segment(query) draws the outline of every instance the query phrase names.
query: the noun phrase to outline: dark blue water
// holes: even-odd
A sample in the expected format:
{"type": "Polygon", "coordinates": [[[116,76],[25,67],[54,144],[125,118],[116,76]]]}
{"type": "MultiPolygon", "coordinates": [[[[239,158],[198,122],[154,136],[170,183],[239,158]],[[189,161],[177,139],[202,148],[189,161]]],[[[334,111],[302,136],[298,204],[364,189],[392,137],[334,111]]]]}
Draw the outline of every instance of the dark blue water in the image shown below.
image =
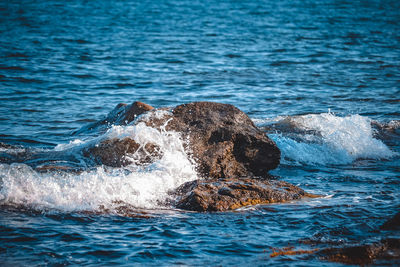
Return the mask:
{"type": "MultiPolygon", "coordinates": [[[[399,232],[377,230],[381,224],[400,209],[400,1],[296,1],[105,1],[44,1],[0,1],[0,143],[0,254],[0,265],[130,265],[134,264],[161,265],[286,265],[307,266],[340,265],[323,261],[315,254],[270,257],[273,248],[293,246],[297,249],[311,249],[373,242],[387,236],[400,236],[399,232]],[[17,164],[6,160],[21,151],[63,151],[64,147],[92,140],[90,135],[71,135],[74,131],[101,118],[120,102],[142,101],[156,107],[173,106],[184,103],[203,100],[233,104],[248,114],[280,147],[283,157],[280,167],[273,174],[323,198],[273,205],[263,205],[225,213],[189,213],[158,205],[146,193],[161,198],[166,188],[156,187],[161,178],[151,173],[134,173],[125,177],[120,169],[110,173],[101,168],[81,174],[41,173],[29,167],[29,162],[17,164]],[[139,209],[132,214],[104,213],[99,210],[99,205],[112,206],[112,200],[122,200],[139,209]],[[126,178],[128,186],[119,186],[126,178]],[[4,144],[18,146],[11,149],[4,144]]],[[[167,180],[177,185],[181,174],[179,170],[167,180]]]]}

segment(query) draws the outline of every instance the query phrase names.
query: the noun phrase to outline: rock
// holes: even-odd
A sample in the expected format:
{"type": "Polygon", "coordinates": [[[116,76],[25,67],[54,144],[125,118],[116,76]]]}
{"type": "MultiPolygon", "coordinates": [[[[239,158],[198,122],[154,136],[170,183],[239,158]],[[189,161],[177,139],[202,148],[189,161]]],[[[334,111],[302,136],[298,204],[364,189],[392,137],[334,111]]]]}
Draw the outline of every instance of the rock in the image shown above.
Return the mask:
{"type": "Polygon", "coordinates": [[[117,124],[123,125],[128,124],[134,120],[138,116],[146,112],[154,109],[153,107],[147,104],[140,102],[133,102],[132,104],[126,107],[125,112],[121,115],[123,116],[116,118],[118,119],[114,122],[117,124]]]}
{"type": "MultiPolygon", "coordinates": [[[[198,174],[204,178],[268,177],[268,171],[277,167],[280,160],[280,151],[274,142],[267,137],[265,133],[258,129],[247,115],[232,105],[209,102],[197,102],[178,106],[164,116],[159,116],[158,111],[163,111],[167,109],[155,109],[138,101],[129,106],[118,105],[105,120],[98,122],[97,124],[111,123],[116,124],[125,124],[130,122],[139,114],[147,113],[144,119],[134,123],[144,122],[149,126],[159,129],[164,129],[181,133],[182,140],[187,140],[185,150],[195,160],[198,174]]],[[[126,154],[135,154],[138,146],[133,139],[119,140],[102,141],[98,146],[88,150],[84,155],[93,157],[97,163],[116,167],[127,165],[126,154]]],[[[149,161],[145,153],[138,153],[146,158],[139,162],[149,161]]]]}
{"type": "Polygon", "coordinates": [[[232,178],[228,179],[198,180],[183,184],[174,193],[179,196],[175,207],[182,209],[201,212],[208,211],[222,211],[233,210],[242,207],[251,205],[273,203],[284,202],[293,200],[297,200],[303,197],[316,197],[307,193],[301,189],[293,185],[286,182],[269,179],[232,178]]]}
{"type": "Polygon", "coordinates": [[[177,106],[173,111],[174,119],[171,128],[178,128],[183,135],[189,137],[191,151],[199,166],[199,172],[204,176],[216,178],[227,177],[256,176],[267,177],[268,171],[277,167],[280,161],[280,151],[274,142],[267,137],[264,132],[258,129],[247,115],[232,105],[208,102],[198,102],[177,106]],[[175,126],[180,124],[180,128],[175,126]]]}
{"type": "Polygon", "coordinates": [[[387,260],[400,259],[400,239],[396,238],[389,238],[381,240],[380,242],[371,244],[367,244],[356,246],[347,247],[339,248],[328,248],[320,251],[321,258],[329,261],[343,263],[347,264],[368,265],[373,263],[379,260],[387,260]]]}
{"type": "Polygon", "coordinates": [[[71,172],[79,174],[84,170],[78,168],[74,168],[70,166],[55,165],[51,165],[47,164],[46,165],[42,165],[35,168],[36,171],[41,172],[53,172],[57,171],[60,172],[71,172]]]}
{"type": "Polygon", "coordinates": [[[125,166],[129,164],[134,163],[137,165],[142,165],[150,163],[154,160],[160,158],[162,155],[162,153],[157,145],[149,143],[143,146],[140,145],[132,139],[128,138],[120,139],[114,138],[116,139],[108,139],[103,141],[98,145],[86,148],[83,152],[84,156],[91,158],[98,164],[103,164],[108,166],[115,167],[125,166]]]}
{"type": "Polygon", "coordinates": [[[105,119],[96,122],[83,127],[77,131],[73,133],[75,135],[83,133],[88,133],[94,131],[103,131],[107,129],[111,125],[126,125],[130,123],[138,116],[144,113],[153,109],[153,107],[147,104],[140,102],[136,101],[129,105],[122,103],[118,104],[106,117],[105,119]]]}
{"type": "Polygon", "coordinates": [[[288,255],[296,255],[309,254],[313,254],[319,250],[320,249],[301,250],[303,249],[297,250],[295,250],[294,247],[286,247],[282,249],[280,249],[272,248],[272,252],[270,255],[271,258],[279,256],[288,255]]]}
{"type": "MultiPolygon", "coordinates": [[[[184,142],[185,150],[195,162],[197,172],[202,179],[184,184],[177,189],[172,195],[178,200],[173,201],[176,208],[195,211],[222,211],[231,210],[250,205],[283,202],[312,196],[301,189],[286,182],[263,178],[270,178],[268,171],[277,167],[280,160],[280,151],[274,142],[267,137],[265,133],[258,129],[247,115],[232,105],[209,102],[196,102],[177,106],[172,109],[150,109],[142,103],[140,112],[147,112],[133,123],[137,124],[144,123],[154,129],[178,132],[184,142]]],[[[84,156],[92,158],[96,163],[116,167],[134,163],[138,165],[151,163],[151,161],[162,156],[162,152],[156,144],[148,144],[141,146],[134,140],[130,138],[104,140],[94,146],[85,149],[84,156]]],[[[138,105],[136,101],[128,108],[121,106],[117,107],[108,117],[107,121],[116,124],[122,124],[129,123],[138,113],[138,105]]]]}
{"type": "Polygon", "coordinates": [[[375,121],[371,121],[371,125],[374,131],[374,137],[378,139],[383,140],[387,145],[391,145],[396,146],[400,140],[400,120],[392,120],[392,121],[384,123],[379,122],[375,121]]]}
{"type": "MultiPolygon", "coordinates": [[[[368,265],[372,264],[385,265],[393,265],[393,260],[400,260],[400,238],[384,238],[377,242],[372,242],[364,241],[364,244],[353,246],[347,246],[336,248],[326,248],[318,252],[318,255],[325,260],[347,264],[358,265],[368,265]]],[[[395,230],[399,229],[400,213],[397,214],[384,223],[380,228],[383,230],[395,230]]]]}
{"type": "Polygon", "coordinates": [[[400,212],[399,212],[396,214],[382,225],[380,228],[383,230],[400,230],[400,212]]]}
{"type": "Polygon", "coordinates": [[[268,177],[268,171],[278,167],[280,160],[280,151],[274,142],[266,136],[266,134],[257,128],[249,117],[243,112],[231,105],[211,102],[197,102],[177,106],[173,109],[171,118],[167,116],[164,121],[150,119],[147,123],[150,126],[159,127],[165,123],[167,119],[171,119],[166,126],[166,130],[176,131],[181,133],[183,140],[189,140],[187,151],[197,163],[197,171],[202,177],[209,178],[224,178],[228,177],[232,178],[247,177],[268,177]]]}

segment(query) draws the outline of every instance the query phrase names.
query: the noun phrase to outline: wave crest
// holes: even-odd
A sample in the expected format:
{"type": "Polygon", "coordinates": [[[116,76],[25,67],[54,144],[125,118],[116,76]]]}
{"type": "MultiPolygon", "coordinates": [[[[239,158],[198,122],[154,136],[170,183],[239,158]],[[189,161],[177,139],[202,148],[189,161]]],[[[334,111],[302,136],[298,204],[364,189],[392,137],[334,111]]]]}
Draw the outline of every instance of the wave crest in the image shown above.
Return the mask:
{"type": "Polygon", "coordinates": [[[68,144],[56,146],[55,151],[78,151],[82,148],[105,138],[118,138],[131,137],[143,147],[150,142],[158,144],[163,155],[145,167],[134,164],[134,155],[131,155],[133,163],[123,168],[113,168],[101,166],[91,170],[79,173],[67,172],[39,172],[22,163],[0,164],[0,205],[20,205],[37,209],[57,209],[65,211],[96,211],[100,209],[107,210],[115,210],[115,203],[122,203],[137,208],[151,209],[165,207],[169,191],[176,188],[183,183],[197,179],[197,175],[192,161],[185,152],[179,133],[156,129],[146,126],[143,122],[133,126],[114,126],[103,136],[88,141],[76,140],[68,144]]]}
{"type": "Polygon", "coordinates": [[[298,116],[280,117],[264,121],[256,121],[260,126],[265,128],[269,132],[275,132],[268,135],[277,143],[282,152],[283,163],[288,163],[293,162],[301,164],[319,164],[323,165],[336,164],[347,164],[359,159],[388,159],[398,154],[392,151],[381,141],[374,137],[375,131],[371,125],[372,119],[358,115],[351,115],[343,117],[336,116],[332,113],[323,113],[321,114],[310,114],[298,116]]]}

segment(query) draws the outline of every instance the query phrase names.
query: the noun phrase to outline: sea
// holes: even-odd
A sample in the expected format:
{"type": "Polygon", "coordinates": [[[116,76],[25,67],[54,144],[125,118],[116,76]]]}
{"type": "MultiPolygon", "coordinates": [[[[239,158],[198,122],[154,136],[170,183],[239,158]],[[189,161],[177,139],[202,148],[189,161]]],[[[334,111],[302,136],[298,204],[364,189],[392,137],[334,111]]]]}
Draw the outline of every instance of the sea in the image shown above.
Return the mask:
{"type": "MultiPolygon", "coordinates": [[[[380,231],[380,226],[400,210],[400,0],[220,0],[141,0],[68,0],[1,0],[0,5],[0,266],[9,266],[324,266],[342,266],[342,263],[328,261],[313,251],[329,248],[371,244],[387,237],[400,238],[400,231],[380,231]],[[89,124],[102,119],[119,103],[130,103],[140,101],[158,108],[198,101],[208,101],[232,104],[246,113],[278,146],[282,153],[281,164],[269,174],[321,197],[278,204],[249,206],[234,211],[197,213],[180,210],[165,202],[169,192],[182,184],[199,178],[192,161],[183,149],[180,134],[160,133],[148,127],[111,125],[102,133],[79,131],[89,124]],[[157,141],[164,153],[150,168],[96,166],[76,172],[58,170],[38,171],[48,161],[59,163],[67,160],[62,157],[50,158],[46,155],[68,155],[76,160],[70,163],[83,166],[74,152],[103,138],[120,138],[134,135],[140,142],[157,141]],[[294,255],[274,255],[273,251],[290,249],[311,252],[294,255]],[[131,206],[131,212],[120,213],[118,202],[131,206]],[[20,154],[39,156],[24,160],[17,159],[20,154]]],[[[372,263],[398,266],[399,260],[372,263]]]]}

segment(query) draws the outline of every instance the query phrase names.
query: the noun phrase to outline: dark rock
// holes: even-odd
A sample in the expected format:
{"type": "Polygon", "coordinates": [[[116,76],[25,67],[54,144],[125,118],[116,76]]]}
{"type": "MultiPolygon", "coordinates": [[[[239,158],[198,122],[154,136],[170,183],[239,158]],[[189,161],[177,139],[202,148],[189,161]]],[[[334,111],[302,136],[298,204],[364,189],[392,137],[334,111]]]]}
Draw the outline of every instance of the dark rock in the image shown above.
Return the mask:
{"type": "MultiPolygon", "coordinates": [[[[265,133],[258,129],[247,115],[232,105],[209,102],[198,102],[176,106],[171,113],[167,113],[162,116],[157,116],[157,111],[166,109],[152,110],[151,106],[135,101],[130,107],[119,105],[104,121],[98,122],[103,125],[105,121],[115,124],[127,124],[139,114],[147,111],[146,119],[135,121],[135,123],[144,122],[149,126],[159,129],[164,128],[169,131],[175,131],[180,133],[183,140],[187,140],[185,150],[196,162],[198,174],[204,178],[222,178],[227,177],[231,178],[246,177],[268,177],[268,171],[277,167],[280,160],[280,151],[274,142],[267,137],[265,133]]],[[[92,156],[99,163],[111,166],[122,166],[128,164],[124,157],[127,153],[132,154],[136,152],[137,146],[134,140],[128,139],[131,141],[121,140],[104,141],[99,145],[87,151],[86,156],[92,156]]],[[[142,161],[148,161],[147,157],[142,161]]]]}
{"type": "Polygon", "coordinates": [[[396,214],[382,225],[380,228],[383,230],[400,230],[400,212],[399,212],[396,214]]]}
{"type": "Polygon", "coordinates": [[[105,119],[96,122],[83,127],[72,134],[77,134],[86,133],[94,131],[98,131],[100,132],[106,130],[111,125],[126,125],[132,122],[138,116],[155,108],[147,104],[140,102],[136,101],[129,105],[122,103],[118,104],[106,117],[105,119]]]}
{"type": "Polygon", "coordinates": [[[323,259],[334,262],[338,262],[347,264],[368,265],[373,263],[379,260],[387,260],[400,259],[400,239],[396,238],[387,238],[389,239],[384,239],[379,242],[372,244],[367,244],[356,246],[347,247],[339,248],[328,248],[320,251],[319,254],[321,257],[323,259]]]}
{"type": "MultiPolygon", "coordinates": [[[[144,108],[139,111],[147,113],[133,122],[137,124],[143,123],[156,129],[179,132],[184,143],[185,150],[195,162],[198,174],[205,179],[187,183],[178,188],[173,194],[178,200],[173,203],[179,208],[196,211],[222,211],[231,210],[250,205],[283,202],[312,196],[301,189],[288,183],[270,179],[251,179],[247,177],[269,178],[268,171],[277,167],[280,160],[280,151],[274,142],[267,137],[264,132],[258,129],[247,115],[232,105],[208,102],[197,102],[178,106],[173,109],[156,109],[144,108]]],[[[148,163],[162,156],[162,152],[156,144],[148,144],[141,146],[132,138],[103,140],[99,144],[85,149],[84,156],[92,158],[96,163],[116,167],[134,163],[138,165],[148,163]]],[[[137,113],[137,104],[133,103],[131,108],[120,106],[111,112],[107,121],[116,124],[125,124],[134,119],[137,113]]]]}
{"type": "Polygon", "coordinates": [[[140,145],[132,139],[128,138],[120,139],[108,139],[103,141],[98,145],[87,148],[83,151],[83,155],[87,157],[92,158],[96,163],[105,165],[115,167],[125,166],[129,164],[134,163],[137,165],[142,165],[153,162],[153,160],[161,157],[162,153],[157,145],[149,143],[143,146],[140,145]]]}
{"type": "Polygon", "coordinates": [[[171,118],[167,116],[164,121],[150,119],[147,123],[149,126],[158,127],[164,124],[167,119],[171,119],[166,126],[166,130],[176,131],[181,133],[183,140],[189,140],[187,150],[196,162],[198,167],[197,170],[202,177],[209,178],[221,178],[228,177],[233,178],[244,177],[268,177],[268,171],[277,167],[280,161],[280,151],[274,142],[266,136],[266,134],[257,128],[249,117],[243,112],[231,105],[211,102],[197,102],[193,103],[180,105],[173,109],[171,118]]]}
{"type": "Polygon", "coordinates": [[[177,106],[173,111],[174,119],[171,128],[178,128],[182,134],[189,137],[191,151],[199,166],[199,171],[203,176],[216,178],[227,177],[256,176],[266,177],[268,171],[275,168],[279,165],[280,157],[280,151],[273,141],[268,138],[265,133],[258,129],[247,115],[232,105],[208,102],[198,102],[177,106]]]}
{"type": "Polygon", "coordinates": [[[153,107],[147,104],[140,102],[135,102],[130,105],[126,107],[125,111],[122,115],[122,116],[117,118],[115,122],[115,124],[124,125],[128,124],[134,120],[138,116],[146,112],[154,109],[153,107]]]}
{"type": "Polygon", "coordinates": [[[51,165],[47,164],[45,165],[39,166],[35,168],[36,171],[41,172],[52,172],[56,171],[69,172],[80,173],[82,170],[77,169],[69,166],[55,165],[51,165]]]}
{"type": "Polygon", "coordinates": [[[232,210],[246,206],[260,204],[275,203],[301,199],[303,197],[316,197],[289,183],[270,179],[233,178],[229,179],[198,180],[186,183],[180,186],[175,192],[178,196],[176,207],[181,209],[204,212],[205,211],[223,211],[232,210]]]}

